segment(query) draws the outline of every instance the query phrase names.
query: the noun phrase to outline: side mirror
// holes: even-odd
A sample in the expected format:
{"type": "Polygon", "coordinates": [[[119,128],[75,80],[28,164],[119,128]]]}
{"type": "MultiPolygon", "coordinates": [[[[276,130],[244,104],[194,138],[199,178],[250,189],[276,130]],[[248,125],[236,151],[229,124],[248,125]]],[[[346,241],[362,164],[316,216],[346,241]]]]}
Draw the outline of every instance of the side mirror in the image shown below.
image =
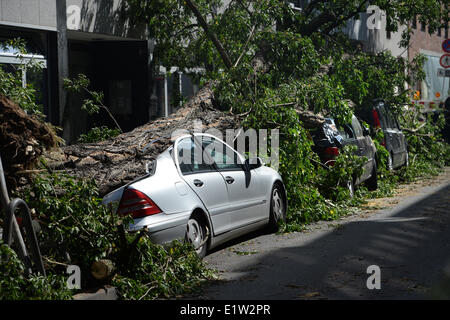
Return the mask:
{"type": "Polygon", "coordinates": [[[258,157],[256,158],[246,159],[244,165],[246,169],[250,171],[251,170],[261,167],[263,164],[262,159],[258,157]]]}

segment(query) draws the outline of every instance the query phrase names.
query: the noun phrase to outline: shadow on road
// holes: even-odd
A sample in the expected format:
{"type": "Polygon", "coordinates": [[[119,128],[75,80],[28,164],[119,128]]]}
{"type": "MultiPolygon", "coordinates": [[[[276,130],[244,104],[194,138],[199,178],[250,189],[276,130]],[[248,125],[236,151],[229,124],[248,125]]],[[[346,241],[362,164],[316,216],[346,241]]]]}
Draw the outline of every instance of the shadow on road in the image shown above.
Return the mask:
{"type": "Polygon", "coordinates": [[[394,214],[378,215],[367,220],[351,222],[340,225],[324,235],[312,241],[255,255],[239,266],[239,271],[245,273],[241,279],[214,285],[206,289],[206,295],[214,299],[303,299],[307,298],[320,299],[385,299],[450,298],[450,184],[425,198],[406,207],[395,208],[394,214]],[[378,265],[381,269],[381,290],[368,290],[366,284],[367,278],[371,275],[366,272],[369,265],[378,265]]]}

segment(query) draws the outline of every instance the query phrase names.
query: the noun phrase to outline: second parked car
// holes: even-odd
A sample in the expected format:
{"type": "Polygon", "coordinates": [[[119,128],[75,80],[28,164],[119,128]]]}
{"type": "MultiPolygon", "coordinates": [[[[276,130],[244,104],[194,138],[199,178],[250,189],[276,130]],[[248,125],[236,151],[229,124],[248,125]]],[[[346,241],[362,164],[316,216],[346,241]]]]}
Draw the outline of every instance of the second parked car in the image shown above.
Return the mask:
{"type": "Polygon", "coordinates": [[[365,182],[369,190],[375,190],[377,186],[376,159],[376,148],[369,134],[368,129],[361,125],[357,118],[353,114],[351,124],[337,124],[334,119],[327,118],[325,123],[313,133],[314,150],[319,156],[323,164],[328,165],[333,165],[336,157],[340,153],[340,149],[347,145],[355,145],[357,148],[357,155],[367,158],[362,175],[359,177],[354,177],[353,181],[349,181],[347,187],[349,188],[351,196],[353,196],[355,186],[361,183],[365,182]]]}
{"type": "Polygon", "coordinates": [[[374,128],[379,128],[383,130],[384,136],[384,140],[382,143],[389,152],[389,156],[387,164],[387,169],[392,170],[405,165],[408,166],[409,162],[407,144],[405,137],[400,127],[396,117],[394,115],[387,104],[381,100],[375,100],[370,107],[365,109],[365,111],[361,113],[360,117],[374,128]]]}

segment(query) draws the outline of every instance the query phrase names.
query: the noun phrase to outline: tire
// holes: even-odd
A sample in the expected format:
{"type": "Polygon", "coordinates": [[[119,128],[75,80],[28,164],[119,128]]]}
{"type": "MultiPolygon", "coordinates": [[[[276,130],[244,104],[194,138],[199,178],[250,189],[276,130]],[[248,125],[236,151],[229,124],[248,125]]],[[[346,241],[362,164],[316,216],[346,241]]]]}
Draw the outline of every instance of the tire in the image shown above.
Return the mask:
{"type": "Polygon", "coordinates": [[[370,178],[366,181],[366,185],[369,191],[373,191],[377,189],[377,170],[376,163],[374,163],[372,173],[370,178]]]}
{"type": "Polygon", "coordinates": [[[408,150],[406,150],[405,161],[404,165],[405,167],[409,167],[409,157],[408,150]]]}
{"type": "Polygon", "coordinates": [[[207,248],[207,230],[206,226],[201,219],[196,216],[192,216],[188,221],[187,226],[186,235],[185,237],[187,242],[191,243],[194,247],[196,253],[199,258],[203,258],[206,254],[207,248]]]}
{"type": "Polygon", "coordinates": [[[353,180],[349,180],[348,182],[347,180],[346,186],[349,191],[350,197],[351,200],[354,196],[355,192],[355,185],[353,180]]]}
{"type": "Polygon", "coordinates": [[[394,170],[393,165],[393,160],[392,155],[389,151],[389,158],[388,156],[386,167],[388,171],[392,172],[394,170]]]}
{"type": "Polygon", "coordinates": [[[275,183],[272,188],[271,195],[270,207],[269,224],[269,230],[274,232],[278,231],[278,227],[279,221],[286,221],[286,201],[283,188],[280,183],[275,183]]]}

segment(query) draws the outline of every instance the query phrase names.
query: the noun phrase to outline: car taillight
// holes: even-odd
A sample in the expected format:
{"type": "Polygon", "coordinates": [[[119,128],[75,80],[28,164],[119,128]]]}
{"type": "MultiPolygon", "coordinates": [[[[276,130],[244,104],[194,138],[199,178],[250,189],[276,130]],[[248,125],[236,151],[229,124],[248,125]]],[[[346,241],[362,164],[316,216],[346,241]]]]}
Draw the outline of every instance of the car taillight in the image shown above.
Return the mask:
{"type": "Polygon", "coordinates": [[[380,122],[379,115],[376,109],[373,109],[372,112],[374,123],[374,127],[377,128],[381,128],[381,124],[380,122]]]}
{"type": "Polygon", "coordinates": [[[118,214],[122,216],[130,215],[134,218],[139,218],[155,214],[162,212],[158,206],[148,197],[140,191],[133,189],[127,189],[122,196],[119,206],[118,210],[118,214]]]}
{"type": "Polygon", "coordinates": [[[325,149],[325,153],[326,155],[331,157],[335,157],[339,155],[339,149],[336,147],[329,147],[325,149]]]}

